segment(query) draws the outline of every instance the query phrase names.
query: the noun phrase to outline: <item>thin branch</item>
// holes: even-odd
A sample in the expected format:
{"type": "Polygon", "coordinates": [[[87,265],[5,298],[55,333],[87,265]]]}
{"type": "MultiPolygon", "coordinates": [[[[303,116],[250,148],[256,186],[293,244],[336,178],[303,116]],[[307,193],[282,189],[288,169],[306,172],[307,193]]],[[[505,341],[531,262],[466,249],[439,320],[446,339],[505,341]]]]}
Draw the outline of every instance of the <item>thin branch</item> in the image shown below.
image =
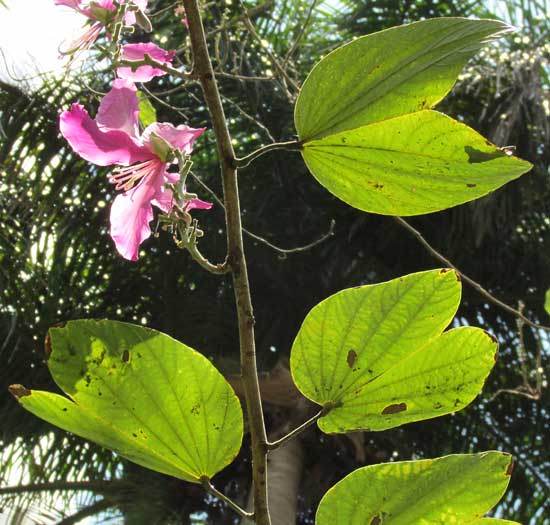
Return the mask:
{"type": "Polygon", "coordinates": [[[536,323],[528,318],[519,311],[495,297],[480,284],[469,277],[461,271],[448,259],[432,247],[419,231],[401,217],[394,217],[396,222],[413,234],[417,239],[426,249],[431,255],[458,273],[462,280],[468,284],[489,301],[509,313],[520,319],[526,324],[534,328],[543,330],[550,331],[550,327],[536,323]]]}
{"type": "Polygon", "coordinates": [[[203,476],[201,480],[203,488],[209,493],[215,496],[225,503],[231,508],[240,516],[246,519],[254,519],[254,512],[248,512],[243,509],[236,503],[228,497],[216,489],[212,484],[210,480],[207,476],[203,476]]]}
{"type": "Polygon", "coordinates": [[[226,72],[222,71],[216,71],[215,74],[219,77],[223,77],[237,80],[257,82],[258,81],[272,81],[276,80],[276,77],[270,76],[248,76],[231,73],[226,72]]]}
{"type": "Polygon", "coordinates": [[[273,450],[280,447],[286,442],[294,438],[313,425],[322,417],[328,413],[329,409],[322,408],[318,413],[290,432],[281,438],[273,442],[268,442],[267,445],[268,450],[273,450]]]}
{"type": "Polygon", "coordinates": [[[297,247],[287,249],[281,248],[273,244],[268,240],[245,229],[242,230],[249,236],[262,243],[285,256],[289,254],[303,252],[309,250],[317,245],[322,243],[334,235],[335,221],[331,220],[328,231],[317,239],[305,245],[297,247]]]}
{"type": "MultiPolygon", "coordinates": [[[[265,45],[263,40],[257,32],[251,20],[246,11],[244,12],[243,23],[262,49],[266,52],[273,66],[281,76],[283,81],[282,84],[286,95],[289,100],[293,100],[293,97],[288,90],[286,83],[290,84],[297,94],[300,89],[299,85],[289,76],[287,71],[282,67],[277,58],[269,48],[265,45]]],[[[245,9],[242,3],[242,0],[238,0],[243,10],[245,9]]]]}
{"type": "Polygon", "coordinates": [[[270,144],[265,146],[261,147],[250,154],[244,157],[235,159],[237,167],[243,168],[247,166],[257,158],[271,151],[278,150],[296,151],[300,151],[301,149],[302,142],[297,140],[290,141],[270,144]]]}
{"type": "Polygon", "coordinates": [[[229,103],[236,108],[239,113],[245,118],[260,128],[273,143],[277,142],[276,141],[267,127],[257,119],[244,110],[240,105],[231,99],[221,94],[221,98],[225,101],[229,103]]]}
{"type": "Polygon", "coordinates": [[[246,11],[246,13],[236,17],[221,25],[207,34],[205,38],[209,39],[219,33],[224,31],[234,25],[242,21],[247,17],[253,19],[263,14],[264,13],[275,4],[275,0],[268,0],[260,5],[251,8],[246,11]]]}
{"type": "Polygon", "coordinates": [[[510,394],[522,396],[532,400],[536,401],[540,400],[540,395],[538,392],[534,392],[526,390],[524,385],[521,385],[514,389],[501,389],[497,390],[489,400],[489,403],[493,401],[500,395],[505,393],[510,394]]]}
{"type": "Polygon", "coordinates": [[[296,50],[300,42],[311,19],[314,10],[317,4],[318,0],[313,0],[307,13],[305,21],[301,24],[299,32],[293,43],[284,58],[282,63],[282,67],[285,68],[288,62],[296,50]]]}
{"type": "MultiPolygon", "coordinates": [[[[243,228],[243,232],[252,238],[264,244],[275,251],[285,256],[289,254],[306,251],[323,242],[334,235],[335,221],[331,220],[329,230],[319,238],[306,245],[288,249],[282,248],[272,243],[260,235],[256,234],[245,228],[243,228]]],[[[205,191],[207,191],[220,207],[225,210],[225,206],[223,202],[216,193],[197,176],[194,172],[190,171],[189,174],[205,191]]]]}
{"type": "MultiPolygon", "coordinates": [[[[140,89],[154,99],[154,100],[168,108],[177,113],[186,120],[188,121],[189,117],[182,111],[182,108],[178,108],[170,104],[164,100],[148,89],[144,83],[140,84],[140,89]]],[[[177,89],[182,88],[180,84],[177,89]]]]}

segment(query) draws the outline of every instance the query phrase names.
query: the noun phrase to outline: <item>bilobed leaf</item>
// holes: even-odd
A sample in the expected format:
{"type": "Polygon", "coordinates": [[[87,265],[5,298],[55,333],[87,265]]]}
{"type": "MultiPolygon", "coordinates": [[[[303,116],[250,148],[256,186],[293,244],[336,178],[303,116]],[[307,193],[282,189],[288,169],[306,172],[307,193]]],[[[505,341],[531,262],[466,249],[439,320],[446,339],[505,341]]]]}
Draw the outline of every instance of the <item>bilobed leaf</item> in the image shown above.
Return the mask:
{"type": "Polygon", "coordinates": [[[470,128],[430,109],[448,93],[462,68],[479,48],[511,28],[500,21],[457,18],[438,18],[396,27],[357,39],[332,52],[315,66],[304,84],[295,108],[295,122],[302,144],[302,154],[309,169],[318,181],[336,196],[352,206],[367,212],[391,215],[417,215],[437,211],[479,198],[530,170],[532,164],[508,155],[470,128]]]}
{"type": "Polygon", "coordinates": [[[154,107],[147,96],[140,91],[137,92],[139,100],[139,119],[141,124],[144,128],[153,123],[157,121],[157,116],[156,111],[154,107]]]}
{"type": "Polygon", "coordinates": [[[509,482],[512,462],[512,457],[505,453],[493,451],[476,454],[446,456],[441,458],[416,461],[399,462],[368,466],[355,471],[340,481],[325,494],[317,510],[316,525],[416,525],[439,524],[476,525],[510,525],[511,522],[482,518],[501,498],[509,482]]]}
{"type": "Polygon", "coordinates": [[[489,41],[510,30],[510,26],[495,20],[476,20],[461,18],[436,18],[392,28],[356,39],[330,53],[315,66],[304,83],[295,107],[295,125],[301,140],[307,141],[401,115],[433,107],[450,91],[460,71],[474,54],[489,41]]]}
{"type": "Polygon", "coordinates": [[[49,338],[51,349],[48,365],[55,381],[69,397],[17,387],[11,388],[24,408],[51,423],[113,450],[134,462],[146,467],[187,481],[198,482],[202,476],[211,477],[232,461],[240,448],[243,430],[242,412],[240,404],[229,384],[205,357],[183,344],[160,332],[121,322],[84,320],[68,322],[64,327],[50,329],[49,338]]]}
{"type": "Polygon", "coordinates": [[[335,294],[313,308],[306,317],[293,345],[291,353],[291,370],[296,385],[305,396],[322,406],[332,408],[318,422],[320,429],[328,433],[365,429],[376,431],[395,427],[409,422],[432,418],[460,410],[471,402],[479,392],[494,363],[497,346],[494,338],[481,329],[470,327],[457,328],[442,334],[443,329],[451,322],[460,301],[461,286],[455,271],[443,269],[413,274],[381,284],[352,288],[335,294]]]}
{"type": "Polygon", "coordinates": [[[530,163],[509,155],[489,142],[469,127],[435,111],[427,110],[394,118],[308,142],[303,146],[303,157],[308,167],[317,180],[332,193],[354,207],[369,212],[388,215],[415,215],[437,211],[481,197],[528,171],[531,167],[530,163]]]}

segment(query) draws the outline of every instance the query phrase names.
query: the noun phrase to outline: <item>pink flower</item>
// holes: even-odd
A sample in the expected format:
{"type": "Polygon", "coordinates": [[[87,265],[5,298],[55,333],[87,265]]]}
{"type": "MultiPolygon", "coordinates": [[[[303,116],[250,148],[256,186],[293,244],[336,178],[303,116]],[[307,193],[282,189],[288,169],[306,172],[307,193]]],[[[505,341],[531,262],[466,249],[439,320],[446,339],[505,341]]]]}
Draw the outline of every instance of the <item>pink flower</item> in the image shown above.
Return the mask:
{"type": "MultiPolygon", "coordinates": [[[[147,127],[142,134],[138,135],[139,102],[134,84],[124,79],[116,79],[111,90],[102,100],[95,120],[91,118],[82,105],[74,103],[69,111],[64,111],[60,117],[60,130],[73,149],[84,159],[101,166],[116,165],[123,166],[115,170],[109,180],[124,192],[117,195],[112,205],[110,215],[110,233],[120,254],[125,258],[134,261],[138,259],[139,247],[151,234],[150,223],[153,219],[153,204],[167,214],[174,205],[172,191],[165,187],[167,183],[177,183],[180,175],[167,172],[172,149],[178,150],[187,155],[191,153],[194,141],[202,134],[205,128],[197,129],[182,125],[176,127],[168,123],[154,123],[147,127]]],[[[212,204],[196,199],[190,199],[185,206],[185,211],[211,208],[212,204]]]]}
{"type": "MultiPolygon", "coordinates": [[[[168,52],[153,43],[136,43],[122,46],[121,55],[121,59],[125,60],[134,61],[142,60],[146,54],[155,60],[163,64],[170,65],[175,55],[175,51],[168,52]]],[[[117,75],[121,78],[135,82],[146,82],[157,76],[162,76],[166,74],[164,70],[148,65],[138,66],[134,72],[131,67],[124,66],[117,68],[117,75]]]]}
{"type": "MultiPolygon", "coordinates": [[[[81,0],[54,0],[55,5],[62,5],[70,8],[83,15],[90,20],[90,24],[80,36],[72,43],[66,51],[62,51],[62,54],[69,54],[90,48],[98,37],[102,29],[106,26],[110,25],[114,20],[116,12],[116,7],[113,0],[101,0],[89,1],[85,3],[81,0]]],[[[127,10],[124,17],[124,24],[133,26],[136,22],[136,13],[132,10],[127,10]]],[[[133,0],[133,4],[142,12],[146,9],[148,0],[133,0]]]]}

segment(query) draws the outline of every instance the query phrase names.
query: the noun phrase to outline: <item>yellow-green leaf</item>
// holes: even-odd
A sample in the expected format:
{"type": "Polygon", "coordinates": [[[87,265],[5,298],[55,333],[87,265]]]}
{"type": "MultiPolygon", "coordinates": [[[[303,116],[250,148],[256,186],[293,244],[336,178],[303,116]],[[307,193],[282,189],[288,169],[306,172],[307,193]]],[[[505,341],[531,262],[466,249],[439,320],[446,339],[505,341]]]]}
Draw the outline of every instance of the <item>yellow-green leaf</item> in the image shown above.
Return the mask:
{"type": "Polygon", "coordinates": [[[63,328],[50,328],[47,349],[51,348],[48,365],[55,381],[70,398],[47,392],[28,390],[18,385],[11,389],[25,409],[53,424],[115,451],[134,462],[153,470],[198,483],[203,476],[211,477],[231,462],[239,451],[243,430],[242,412],[240,403],[227,381],[204,356],[166,335],[144,327],[113,321],[80,320],[68,322],[63,328]]]}
{"type": "Polygon", "coordinates": [[[453,455],[427,460],[399,462],[368,466],[355,471],[340,481],[325,494],[319,506],[316,518],[316,525],[425,525],[445,524],[468,525],[512,525],[511,522],[482,518],[501,498],[509,482],[512,462],[512,457],[505,453],[493,451],[467,455],[453,455]]]}
{"type": "Polygon", "coordinates": [[[350,205],[364,211],[387,215],[417,215],[437,211],[481,197],[523,174],[531,168],[530,163],[509,155],[489,142],[471,128],[436,111],[426,110],[394,118],[308,142],[303,147],[302,154],[309,169],[318,181],[332,193],[350,205]]]}
{"type": "Polygon", "coordinates": [[[365,429],[377,431],[395,427],[409,422],[432,418],[462,409],[476,397],[494,363],[497,346],[495,339],[480,328],[464,327],[441,333],[452,319],[460,302],[461,286],[455,271],[443,269],[413,274],[384,283],[348,289],[333,295],[313,308],[306,317],[293,345],[291,353],[291,370],[296,385],[305,396],[322,406],[332,408],[318,422],[320,429],[328,433],[365,429]]]}

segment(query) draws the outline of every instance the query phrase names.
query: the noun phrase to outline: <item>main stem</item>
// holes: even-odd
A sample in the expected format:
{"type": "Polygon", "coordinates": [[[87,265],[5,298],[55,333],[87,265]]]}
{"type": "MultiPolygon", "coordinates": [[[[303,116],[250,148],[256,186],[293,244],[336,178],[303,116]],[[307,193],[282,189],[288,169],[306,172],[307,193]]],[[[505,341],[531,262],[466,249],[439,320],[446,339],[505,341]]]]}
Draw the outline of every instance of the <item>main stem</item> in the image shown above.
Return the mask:
{"type": "Polygon", "coordinates": [[[250,428],[252,452],[254,505],[254,520],[256,525],[270,525],[267,490],[267,439],[261,401],[256,363],[254,328],[254,319],[243,242],[235,156],[206,42],[205,35],[197,0],[183,0],[190,29],[190,35],[194,59],[193,73],[197,75],[201,83],[205,99],[211,115],[220,161],[224,193],[228,248],[228,261],[232,273],[238,318],[240,345],[241,369],[250,428]]]}

